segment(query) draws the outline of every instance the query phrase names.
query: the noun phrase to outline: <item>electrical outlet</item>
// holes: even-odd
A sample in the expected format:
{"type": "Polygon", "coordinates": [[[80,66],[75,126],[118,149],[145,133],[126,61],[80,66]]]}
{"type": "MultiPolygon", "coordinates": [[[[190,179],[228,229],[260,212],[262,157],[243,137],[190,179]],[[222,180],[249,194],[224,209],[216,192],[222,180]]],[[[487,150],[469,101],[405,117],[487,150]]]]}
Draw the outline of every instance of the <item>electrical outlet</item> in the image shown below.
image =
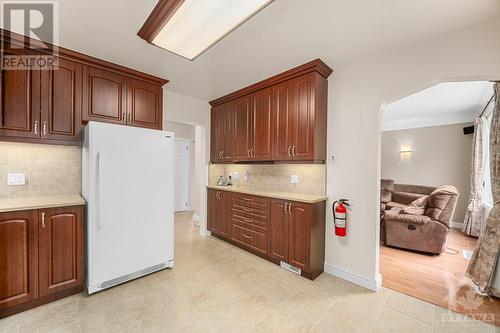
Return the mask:
{"type": "Polygon", "coordinates": [[[290,183],[293,184],[298,184],[299,182],[299,175],[291,175],[290,178],[290,183]]]}
{"type": "Polygon", "coordinates": [[[26,182],[25,175],[24,173],[8,173],[7,178],[7,185],[10,186],[16,186],[25,185],[26,182]]]}
{"type": "Polygon", "coordinates": [[[243,178],[246,182],[248,180],[249,176],[248,170],[247,172],[246,170],[243,174],[243,178]]]}
{"type": "Polygon", "coordinates": [[[232,179],[234,180],[238,180],[239,178],[239,172],[232,172],[232,179]]]}

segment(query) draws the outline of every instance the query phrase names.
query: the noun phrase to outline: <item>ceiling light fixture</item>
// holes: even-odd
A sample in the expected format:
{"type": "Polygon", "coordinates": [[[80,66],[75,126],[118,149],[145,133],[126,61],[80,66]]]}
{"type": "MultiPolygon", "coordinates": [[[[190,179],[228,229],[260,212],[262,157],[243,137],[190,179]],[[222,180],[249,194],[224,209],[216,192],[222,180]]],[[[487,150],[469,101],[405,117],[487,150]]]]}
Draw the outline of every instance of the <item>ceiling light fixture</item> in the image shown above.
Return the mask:
{"type": "Polygon", "coordinates": [[[243,1],[227,0],[160,0],[155,7],[138,33],[138,36],[144,39],[149,43],[165,49],[190,60],[194,59],[275,0],[247,0],[243,1]]]}

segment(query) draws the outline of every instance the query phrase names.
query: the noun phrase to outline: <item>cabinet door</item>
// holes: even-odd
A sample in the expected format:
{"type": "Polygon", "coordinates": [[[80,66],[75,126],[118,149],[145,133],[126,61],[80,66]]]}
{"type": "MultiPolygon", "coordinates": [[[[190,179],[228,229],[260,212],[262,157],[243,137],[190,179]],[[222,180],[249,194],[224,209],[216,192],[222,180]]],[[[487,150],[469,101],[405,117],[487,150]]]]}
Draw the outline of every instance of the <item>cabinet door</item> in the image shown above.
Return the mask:
{"type": "Polygon", "coordinates": [[[229,235],[231,220],[231,201],[229,192],[219,191],[219,195],[217,203],[217,233],[222,236],[226,237],[230,236],[229,235]]]}
{"type": "Polygon", "coordinates": [[[127,77],[108,71],[90,66],[84,67],[84,98],[82,119],[85,121],[97,121],[121,124],[125,124],[127,97],[127,77]]]}
{"type": "MultiPolygon", "coordinates": [[[[40,138],[40,71],[26,69],[10,70],[2,69],[0,72],[0,136],[28,138],[40,138]]],[[[5,56],[14,56],[18,54],[11,52],[2,54],[2,64],[5,56]]]]}
{"type": "Polygon", "coordinates": [[[252,107],[252,94],[238,99],[234,103],[234,138],[232,154],[234,160],[243,161],[250,160],[250,154],[252,135],[252,124],[253,120],[252,118],[253,114],[251,109],[252,107]]]}
{"type": "Polygon", "coordinates": [[[210,125],[211,129],[211,161],[214,162],[222,160],[222,149],[223,145],[222,141],[223,139],[221,135],[222,132],[221,127],[221,119],[224,107],[224,105],[219,105],[211,109],[211,121],[210,125]]]}
{"type": "Polygon", "coordinates": [[[79,142],[81,134],[82,93],[82,66],[75,62],[60,58],[59,65],[56,69],[41,71],[41,101],[42,107],[41,122],[41,138],[46,139],[63,140],[79,142]]]}
{"type": "Polygon", "coordinates": [[[293,146],[292,151],[293,159],[298,160],[306,160],[314,158],[314,87],[313,89],[314,79],[313,74],[308,74],[292,80],[292,92],[293,100],[292,104],[293,124],[293,146]]]}
{"type": "Polygon", "coordinates": [[[252,135],[253,139],[252,150],[253,148],[252,155],[254,160],[267,161],[272,159],[272,89],[268,88],[258,92],[255,96],[255,105],[253,109],[253,121],[252,125],[253,131],[252,135]]]}
{"type": "Polygon", "coordinates": [[[208,230],[213,232],[217,232],[217,217],[218,195],[218,191],[210,189],[208,189],[207,192],[208,201],[207,204],[207,228],[208,230]]]}
{"type": "Polygon", "coordinates": [[[271,237],[270,242],[270,256],[276,259],[287,262],[288,260],[288,234],[289,236],[288,226],[287,215],[285,211],[285,201],[277,200],[272,199],[271,202],[271,229],[270,233],[271,237]]]}
{"type": "Polygon", "coordinates": [[[289,234],[289,263],[304,270],[309,267],[310,232],[310,220],[311,214],[309,205],[301,203],[291,202],[288,210],[292,213],[287,215],[289,234]]]}
{"type": "Polygon", "coordinates": [[[62,208],[39,210],[39,280],[40,296],[44,296],[50,294],[74,287],[83,286],[84,251],[83,226],[83,209],[80,207],[67,207],[62,208]]]}
{"type": "Polygon", "coordinates": [[[232,150],[234,134],[234,111],[232,102],[229,102],[222,105],[219,121],[220,121],[220,133],[219,131],[220,138],[220,144],[221,156],[223,161],[230,161],[233,159],[232,150]]]}
{"type": "Polygon", "coordinates": [[[287,160],[291,159],[291,148],[293,144],[294,133],[293,129],[294,123],[294,119],[291,106],[292,101],[291,88],[291,84],[288,82],[284,82],[273,87],[272,105],[273,109],[272,116],[273,114],[273,137],[272,141],[273,149],[273,160],[287,160]]]}
{"type": "Polygon", "coordinates": [[[163,91],[161,87],[139,80],[131,79],[129,82],[129,88],[128,99],[129,97],[127,124],[133,126],[157,129],[162,129],[162,93],[163,91]]]}
{"type": "Polygon", "coordinates": [[[37,221],[36,211],[21,211],[23,212],[4,213],[0,213],[0,309],[2,309],[32,300],[38,296],[38,255],[37,250],[38,242],[36,225],[37,221]]]}

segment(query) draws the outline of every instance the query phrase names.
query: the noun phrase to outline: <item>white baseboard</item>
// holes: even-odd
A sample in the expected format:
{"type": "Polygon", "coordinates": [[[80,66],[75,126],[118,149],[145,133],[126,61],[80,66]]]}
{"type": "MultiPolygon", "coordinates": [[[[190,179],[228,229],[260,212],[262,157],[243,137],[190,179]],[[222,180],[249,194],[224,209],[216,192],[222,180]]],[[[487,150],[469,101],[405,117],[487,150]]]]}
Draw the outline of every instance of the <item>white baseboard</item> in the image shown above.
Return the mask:
{"type": "Polygon", "coordinates": [[[198,215],[194,214],[193,215],[192,220],[195,222],[199,223],[200,221],[200,217],[198,215]]]}
{"type": "Polygon", "coordinates": [[[338,267],[333,266],[325,263],[324,266],[324,272],[348,281],[355,284],[368,289],[376,292],[380,289],[382,282],[382,278],[380,274],[379,274],[377,279],[373,280],[367,279],[366,278],[353,273],[347,271],[338,267]]]}
{"type": "Polygon", "coordinates": [[[450,225],[451,228],[456,229],[462,229],[463,227],[463,222],[451,222],[450,225]]]}

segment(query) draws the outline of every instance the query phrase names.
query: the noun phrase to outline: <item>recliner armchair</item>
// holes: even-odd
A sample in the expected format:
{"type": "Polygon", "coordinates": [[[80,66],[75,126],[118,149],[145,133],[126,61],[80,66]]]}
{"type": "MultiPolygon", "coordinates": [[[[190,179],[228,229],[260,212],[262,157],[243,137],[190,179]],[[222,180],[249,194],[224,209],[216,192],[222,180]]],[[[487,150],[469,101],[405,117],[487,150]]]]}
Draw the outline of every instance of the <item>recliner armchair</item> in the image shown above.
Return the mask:
{"type": "Polygon", "coordinates": [[[427,199],[427,203],[424,214],[419,215],[403,213],[403,209],[409,205],[412,201],[426,196],[426,194],[417,192],[428,192],[433,188],[419,186],[394,184],[394,191],[392,194],[392,201],[385,204],[384,220],[385,234],[385,241],[387,245],[407,249],[438,254],[444,251],[447,237],[459,194],[456,188],[450,185],[440,186],[429,193],[427,199]],[[414,187],[416,192],[410,192],[414,187]],[[406,191],[396,191],[402,189],[406,191]]]}

